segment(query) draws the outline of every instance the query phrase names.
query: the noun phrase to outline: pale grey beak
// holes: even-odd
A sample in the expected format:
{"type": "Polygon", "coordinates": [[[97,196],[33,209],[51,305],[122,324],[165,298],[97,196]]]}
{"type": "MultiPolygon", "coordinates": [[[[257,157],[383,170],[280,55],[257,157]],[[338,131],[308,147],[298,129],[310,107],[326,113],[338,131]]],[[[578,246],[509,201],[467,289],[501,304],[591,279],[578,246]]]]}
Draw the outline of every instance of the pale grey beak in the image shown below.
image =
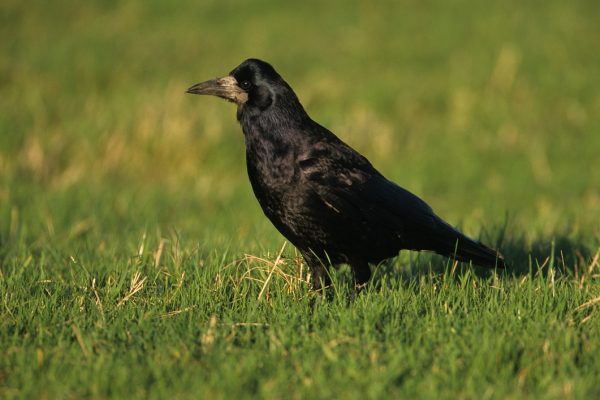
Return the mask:
{"type": "Polygon", "coordinates": [[[232,76],[226,76],[226,77],[210,80],[196,84],[185,91],[188,93],[202,95],[211,95],[220,97],[240,105],[244,103],[248,100],[248,93],[239,87],[236,79],[232,76]]]}

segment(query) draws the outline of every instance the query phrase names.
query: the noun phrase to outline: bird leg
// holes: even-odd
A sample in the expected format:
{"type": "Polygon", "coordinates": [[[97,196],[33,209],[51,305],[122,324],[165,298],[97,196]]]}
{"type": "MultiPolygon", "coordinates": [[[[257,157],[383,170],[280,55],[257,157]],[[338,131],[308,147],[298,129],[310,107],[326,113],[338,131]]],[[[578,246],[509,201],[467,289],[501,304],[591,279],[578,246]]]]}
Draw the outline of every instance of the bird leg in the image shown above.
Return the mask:
{"type": "Polygon", "coordinates": [[[317,268],[311,268],[311,277],[314,290],[318,292],[322,292],[323,290],[331,285],[331,281],[327,272],[324,267],[321,266],[317,268]]]}
{"type": "Polygon", "coordinates": [[[311,279],[314,291],[321,292],[331,285],[331,280],[327,269],[321,260],[316,256],[310,251],[300,251],[303,257],[311,271],[311,279]]]}
{"type": "Polygon", "coordinates": [[[354,262],[350,264],[354,278],[355,286],[356,291],[359,292],[365,288],[371,276],[371,272],[369,264],[366,262],[354,262]]]}

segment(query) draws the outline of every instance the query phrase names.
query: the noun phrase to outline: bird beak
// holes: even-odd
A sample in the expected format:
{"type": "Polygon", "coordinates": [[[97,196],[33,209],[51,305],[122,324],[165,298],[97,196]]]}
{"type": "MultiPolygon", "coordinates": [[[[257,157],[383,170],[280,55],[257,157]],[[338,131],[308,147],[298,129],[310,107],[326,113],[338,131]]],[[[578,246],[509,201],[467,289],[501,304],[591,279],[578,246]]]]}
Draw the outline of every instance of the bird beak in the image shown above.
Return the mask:
{"type": "Polygon", "coordinates": [[[187,90],[187,93],[202,95],[212,95],[220,97],[240,105],[244,103],[248,100],[248,94],[238,86],[237,80],[232,76],[226,76],[226,77],[210,80],[200,83],[194,85],[187,90]]]}

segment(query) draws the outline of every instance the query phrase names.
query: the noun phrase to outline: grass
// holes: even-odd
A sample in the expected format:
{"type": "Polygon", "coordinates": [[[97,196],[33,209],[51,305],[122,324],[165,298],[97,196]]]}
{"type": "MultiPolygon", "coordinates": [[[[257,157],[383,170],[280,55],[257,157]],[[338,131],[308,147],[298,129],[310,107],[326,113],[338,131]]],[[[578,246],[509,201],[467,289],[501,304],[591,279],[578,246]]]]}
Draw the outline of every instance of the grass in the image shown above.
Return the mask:
{"type": "Polygon", "coordinates": [[[589,1],[530,3],[512,1],[394,2],[378,5],[359,2],[307,2],[288,6],[270,2],[154,2],[3,2],[0,11],[0,243],[0,398],[246,398],[405,397],[436,398],[598,398],[600,311],[600,171],[596,166],[600,152],[600,69],[598,3],[589,1]],[[245,173],[243,140],[231,104],[184,95],[185,89],[198,81],[224,74],[249,56],[270,60],[296,90],[311,115],[367,156],[385,175],[426,199],[439,214],[468,233],[500,247],[513,267],[502,275],[452,263],[435,256],[403,253],[388,264],[376,267],[373,283],[357,297],[353,294],[347,269],[334,273],[335,288],[323,298],[310,292],[306,269],[293,248],[265,220],[251,192],[245,173]]]}

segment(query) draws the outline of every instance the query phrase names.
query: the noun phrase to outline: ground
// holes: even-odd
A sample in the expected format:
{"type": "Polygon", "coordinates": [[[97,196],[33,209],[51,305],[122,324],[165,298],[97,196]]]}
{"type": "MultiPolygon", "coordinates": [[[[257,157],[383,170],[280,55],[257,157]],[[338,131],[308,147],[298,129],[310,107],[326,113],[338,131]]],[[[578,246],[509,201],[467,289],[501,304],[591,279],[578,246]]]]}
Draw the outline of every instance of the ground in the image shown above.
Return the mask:
{"type": "Polygon", "coordinates": [[[600,353],[600,150],[600,24],[600,3],[589,1],[526,3],[516,1],[398,2],[310,1],[292,6],[276,2],[190,1],[72,2],[6,1],[0,7],[0,314],[0,398],[332,398],[599,398],[600,353]],[[335,286],[324,297],[311,292],[304,263],[261,213],[245,174],[243,138],[231,103],[184,94],[193,83],[223,75],[249,56],[269,60],[295,89],[310,115],[368,157],[386,176],[425,199],[438,214],[467,233],[501,249],[512,267],[505,272],[485,271],[426,254],[406,253],[374,269],[374,280],[358,297],[354,294],[347,268],[334,274],[335,286]]]}

